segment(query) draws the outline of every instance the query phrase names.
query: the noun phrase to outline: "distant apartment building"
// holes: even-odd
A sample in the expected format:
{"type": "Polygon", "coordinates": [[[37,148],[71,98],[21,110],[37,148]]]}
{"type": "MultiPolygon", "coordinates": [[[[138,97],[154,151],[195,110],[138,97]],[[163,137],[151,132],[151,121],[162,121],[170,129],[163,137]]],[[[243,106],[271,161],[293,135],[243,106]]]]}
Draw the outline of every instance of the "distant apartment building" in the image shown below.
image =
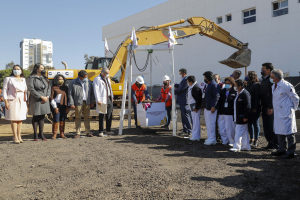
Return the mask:
{"type": "Polygon", "coordinates": [[[33,64],[39,63],[43,64],[45,66],[49,66],[53,67],[53,62],[52,58],[53,52],[53,45],[51,41],[44,41],[40,39],[23,39],[20,43],[20,65],[25,69],[26,69],[31,65],[35,65],[33,64]]]}

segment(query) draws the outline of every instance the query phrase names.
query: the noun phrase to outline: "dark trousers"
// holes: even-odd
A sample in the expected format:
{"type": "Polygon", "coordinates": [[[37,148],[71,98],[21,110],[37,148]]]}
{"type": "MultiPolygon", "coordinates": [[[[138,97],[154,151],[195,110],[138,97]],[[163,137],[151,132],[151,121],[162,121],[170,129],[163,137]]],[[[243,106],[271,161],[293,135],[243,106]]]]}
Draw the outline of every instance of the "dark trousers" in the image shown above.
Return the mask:
{"type": "Polygon", "coordinates": [[[136,108],[137,109],[134,101],[132,104],[134,111],[134,115],[135,125],[137,125],[137,112],[136,108]]]}
{"type": "Polygon", "coordinates": [[[265,137],[269,144],[270,145],[274,146],[278,146],[278,141],[277,137],[274,132],[273,129],[274,117],[274,113],[270,115],[267,114],[267,107],[262,107],[262,113],[263,125],[264,133],[265,137]]]}
{"type": "Polygon", "coordinates": [[[166,107],[167,115],[168,120],[167,118],[167,125],[166,123],[167,127],[169,125],[171,120],[171,116],[172,106],[168,106],[170,107],[166,107]]]}
{"type": "Polygon", "coordinates": [[[253,139],[258,140],[260,131],[259,119],[260,115],[260,109],[255,112],[257,113],[251,113],[249,118],[248,125],[248,130],[250,137],[251,141],[253,139]]]}
{"type": "Polygon", "coordinates": [[[106,130],[107,132],[111,131],[112,117],[113,108],[113,104],[110,97],[109,99],[108,97],[107,108],[107,114],[103,114],[99,114],[99,133],[103,132],[104,128],[104,115],[106,116],[106,130]]]}
{"type": "Polygon", "coordinates": [[[217,141],[218,139],[221,140],[221,137],[219,131],[218,122],[219,114],[217,114],[215,126],[216,126],[215,130],[216,136],[217,141]]]}
{"type": "Polygon", "coordinates": [[[55,113],[55,111],[53,108],[52,112],[53,118],[53,122],[56,122],[65,121],[66,115],[66,108],[68,108],[64,105],[60,105],[58,102],[57,104],[57,108],[59,109],[59,113],[55,113]]]}
{"type": "Polygon", "coordinates": [[[186,109],[186,105],[184,104],[182,105],[180,105],[181,113],[182,122],[183,128],[183,132],[187,133],[191,133],[191,125],[189,119],[190,117],[191,119],[190,111],[186,109]]]}
{"type": "Polygon", "coordinates": [[[295,132],[294,134],[286,135],[277,135],[278,139],[279,146],[278,151],[279,152],[286,152],[287,155],[295,154],[294,153],[296,149],[296,143],[295,132]]]}

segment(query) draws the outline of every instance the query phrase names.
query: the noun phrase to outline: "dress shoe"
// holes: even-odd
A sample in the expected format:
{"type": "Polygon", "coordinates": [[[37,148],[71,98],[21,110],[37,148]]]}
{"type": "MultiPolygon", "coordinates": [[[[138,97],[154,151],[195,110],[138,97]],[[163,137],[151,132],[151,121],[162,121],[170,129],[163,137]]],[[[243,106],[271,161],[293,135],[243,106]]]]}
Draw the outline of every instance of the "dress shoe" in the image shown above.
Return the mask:
{"type": "Polygon", "coordinates": [[[250,143],[251,147],[254,142],[254,140],[250,140],[249,145],[250,143]]]}
{"type": "Polygon", "coordinates": [[[279,156],[287,154],[286,153],[286,151],[278,152],[280,151],[275,151],[270,154],[273,156],[279,156]]]}
{"type": "Polygon", "coordinates": [[[272,151],[275,150],[275,149],[271,143],[269,143],[266,147],[262,147],[263,149],[272,151]]]}
{"type": "Polygon", "coordinates": [[[89,133],[87,133],[86,136],[89,137],[93,137],[93,135],[89,133]]]}
{"type": "Polygon", "coordinates": [[[233,152],[239,152],[241,150],[234,148],[230,148],[229,150],[233,152]]]}
{"type": "Polygon", "coordinates": [[[286,159],[294,158],[294,153],[290,154],[286,154],[281,157],[281,158],[286,159]]]}

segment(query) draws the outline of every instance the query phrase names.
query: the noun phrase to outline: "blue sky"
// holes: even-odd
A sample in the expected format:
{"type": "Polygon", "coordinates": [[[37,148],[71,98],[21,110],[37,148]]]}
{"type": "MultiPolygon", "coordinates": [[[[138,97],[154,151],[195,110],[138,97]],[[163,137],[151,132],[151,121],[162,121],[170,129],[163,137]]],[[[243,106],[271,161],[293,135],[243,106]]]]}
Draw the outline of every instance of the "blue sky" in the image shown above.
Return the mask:
{"type": "Polygon", "coordinates": [[[41,0],[3,0],[1,4],[0,19],[0,36],[1,40],[0,51],[0,70],[4,69],[6,63],[13,61],[18,65],[20,62],[20,43],[23,38],[31,39],[34,38],[51,41],[53,42],[53,60],[55,69],[63,69],[61,61],[65,61],[71,69],[80,69],[84,68],[84,54],[100,56],[104,56],[104,42],[102,42],[102,27],[111,23],[167,1],[168,0],[153,0],[149,1],[141,0],[113,0],[109,1],[97,0],[53,0],[49,1],[41,0]]]}

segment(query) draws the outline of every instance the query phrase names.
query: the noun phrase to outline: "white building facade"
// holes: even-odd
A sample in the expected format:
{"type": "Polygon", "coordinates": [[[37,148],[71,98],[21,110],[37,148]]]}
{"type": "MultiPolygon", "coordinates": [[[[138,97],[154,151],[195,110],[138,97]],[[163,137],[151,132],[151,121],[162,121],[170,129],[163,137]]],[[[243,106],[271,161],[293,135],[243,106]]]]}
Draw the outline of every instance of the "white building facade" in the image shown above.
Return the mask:
{"type": "MultiPolygon", "coordinates": [[[[107,38],[109,47],[112,51],[116,50],[118,46],[131,31],[133,27],[137,29],[143,26],[149,27],[198,16],[204,17],[213,21],[232,35],[244,43],[249,43],[249,47],[252,51],[252,61],[247,71],[255,71],[260,78],[261,64],[267,62],[272,62],[275,68],[280,69],[288,76],[300,76],[300,41],[299,37],[300,29],[300,0],[282,0],[278,1],[270,0],[170,0],[161,4],[138,13],[103,27],[102,32],[103,40],[107,38]]],[[[194,75],[198,81],[203,82],[203,73],[206,71],[211,71],[218,74],[222,77],[226,77],[233,73],[233,69],[219,63],[218,61],[226,59],[237,50],[204,36],[196,35],[185,39],[179,39],[178,43],[183,45],[175,47],[175,72],[177,75],[180,68],[186,68],[189,75],[194,75]]],[[[153,84],[162,84],[161,76],[165,74],[171,75],[170,61],[171,57],[169,53],[161,53],[157,52],[153,56],[156,62],[159,67],[153,66],[153,84]]],[[[150,71],[149,67],[142,74],[133,66],[133,75],[138,75],[143,74],[146,82],[149,83],[150,79],[150,71]]],[[[146,58],[146,54],[138,53],[136,55],[138,64],[140,68],[145,64],[146,58]]],[[[176,82],[180,82],[179,75],[176,78],[176,82]]],[[[244,69],[241,69],[244,78],[245,73],[244,69]]]]}
{"type": "Polygon", "coordinates": [[[53,54],[53,45],[51,41],[44,41],[40,39],[23,39],[20,43],[20,65],[25,69],[26,69],[31,65],[35,65],[33,64],[39,63],[43,64],[45,66],[49,66],[53,67],[53,62],[52,58],[53,54]]]}

